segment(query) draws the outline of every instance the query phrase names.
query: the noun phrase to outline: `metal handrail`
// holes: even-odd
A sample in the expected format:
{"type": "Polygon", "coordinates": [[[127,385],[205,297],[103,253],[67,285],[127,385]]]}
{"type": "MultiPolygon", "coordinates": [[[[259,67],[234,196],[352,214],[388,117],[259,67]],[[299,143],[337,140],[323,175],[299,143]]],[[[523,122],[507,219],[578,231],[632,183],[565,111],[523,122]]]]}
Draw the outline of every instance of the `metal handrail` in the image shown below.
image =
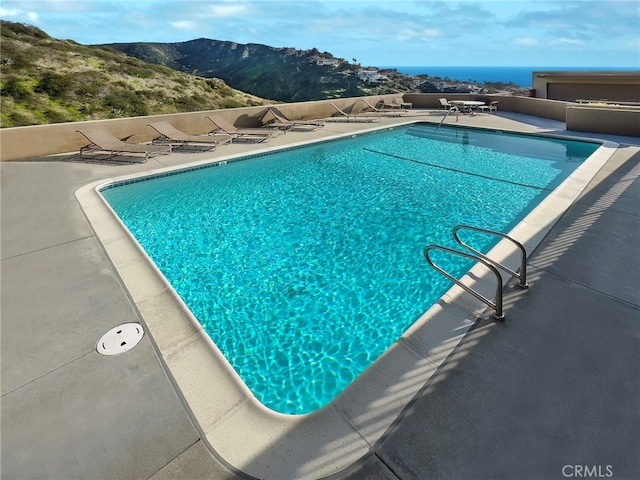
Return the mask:
{"type": "Polygon", "coordinates": [[[497,267],[508,273],[512,276],[519,279],[519,283],[518,286],[523,289],[529,288],[526,279],[527,274],[526,267],[527,254],[523,245],[507,235],[502,233],[468,225],[458,224],[453,230],[453,235],[456,241],[462,246],[497,267]],[[466,229],[501,237],[510,241],[518,247],[522,254],[520,269],[520,274],[491,259],[479,251],[464,243],[458,236],[458,231],[462,229],[466,229]]]}
{"type": "MultiPolygon", "coordinates": [[[[435,130],[437,131],[442,124],[449,115],[450,114],[454,112],[458,113],[459,111],[458,107],[452,106],[447,112],[442,119],[438,125],[435,130]]],[[[459,120],[458,116],[457,115],[456,118],[458,122],[459,120]]]]}
{"type": "Polygon", "coordinates": [[[502,295],[503,285],[502,278],[499,272],[492,263],[474,255],[463,252],[446,247],[432,244],[424,248],[424,256],[429,265],[479,300],[486,304],[494,310],[494,316],[497,320],[504,321],[503,306],[503,300],[502,295]],[[459,280],[434,263],[429,254],[429,250],[437,249],[477,261],[483,264],[494,273],[498,281],[495,302],[493,302],[469,287],[465,285],[459,280]]]}

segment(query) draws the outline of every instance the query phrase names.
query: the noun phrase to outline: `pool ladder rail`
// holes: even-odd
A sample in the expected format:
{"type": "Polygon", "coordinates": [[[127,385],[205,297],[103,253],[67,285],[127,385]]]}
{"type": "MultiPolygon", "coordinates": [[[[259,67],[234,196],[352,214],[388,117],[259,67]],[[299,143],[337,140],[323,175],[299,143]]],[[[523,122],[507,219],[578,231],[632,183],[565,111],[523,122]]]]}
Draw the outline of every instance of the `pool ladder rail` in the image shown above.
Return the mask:
{"type": "Polygon", "coordinates": [[[526,267],[527,256],[526,251],[522,244],[507,235],[503,233],[467,225],[460,224],[453,228],[453,236],[457,243],[473,253],[464,252],[439,245],[431,244],[424,248],[424,256],[429,265],[469,293],[486,304],[494,310],[494,316],[497,320],[504,321],[503,306],[503,282],[502,277],[498,269],[505,271],[513,277],[519,279],[518,286],[523,289],[529,288],[525,277],[527,276],[526,267]],[[497,280],[495,303],[469,287],[434,263],[428,253],[432,250],[440,250],[480,262],[493,272],[497,280]],[[458,232],[464,229],[501,237],[515,244],[520,250],[522,255],[519,273],[514,271],[499,263],[489,258],[484,254],[473,248],[462,241],[458,236],[458,232]]]}
{"type": "Polygon", "coordinates": [[[437,126],[435,130],[438,131],[439,128],[446,119],[451,113],[455,113],[456,115],[456,121],[460,121],[458,116],[459,112],[459,108],[456,106],[451,106],[443,117],[442,119],[437,126]]]}

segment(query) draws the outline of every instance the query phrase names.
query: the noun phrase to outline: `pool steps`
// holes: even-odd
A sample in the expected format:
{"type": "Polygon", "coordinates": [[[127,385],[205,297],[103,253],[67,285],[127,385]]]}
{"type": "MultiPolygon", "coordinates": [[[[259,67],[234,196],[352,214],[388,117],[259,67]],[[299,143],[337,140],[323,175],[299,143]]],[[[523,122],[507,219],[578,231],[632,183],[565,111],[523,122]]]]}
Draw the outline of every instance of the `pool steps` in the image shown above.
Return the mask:
{"type": "Polygon", "coordinates": [[[504,321],[503,306],[503,280],[497,268],[501,269],[519,280],[518,286],[523,289],[528,288],[526,277],[526,265],[527,257],[526,250],[522,244],[505,234],[498,232],[468,225],[458,224],[453,230],[453,236],[457,243],[473,253],[471,254],[435,244],[428,245],[424,250],[424,257],[431,267],[452,281],[479,300],[486,304],[494,310],[494,317],[500,321],[504,321]],[[429,254],[430,250],[439,250],[470,259],[483,264],[493,272],[497,280],[497,285],[495,297],[495,302],[492,301],[466,285],[456,278],[434,263],[429,254]],[[521,259],[520,274],[497,262],[465,243],[458,237],[458,231],[465,229],[500,237],[510,241],[518,247],[522,254],[521,259]]]}

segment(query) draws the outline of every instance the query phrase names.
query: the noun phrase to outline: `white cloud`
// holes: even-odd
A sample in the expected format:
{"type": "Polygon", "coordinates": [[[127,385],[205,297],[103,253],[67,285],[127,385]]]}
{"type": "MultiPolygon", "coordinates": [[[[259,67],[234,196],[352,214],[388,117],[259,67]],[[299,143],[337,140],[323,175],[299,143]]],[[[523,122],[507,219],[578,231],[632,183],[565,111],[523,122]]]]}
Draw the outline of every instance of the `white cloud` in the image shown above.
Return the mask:
{"type": "Polygon", "coordinates": [[[22,12],[21,10],[13,9],[7,9],[0,7],[0,16],[9,17],[17,16],[21,14],[22,12]]]}
{"type": "Polygon", "coordinates": [[[248,9],[245,5],[229,4],[224,4],[222,5],[214,5],[209,7],[209,10],[212,15],[216,17],[225,17],[225,18],[241,16],[248,13],[248,9]]]}
{"type": "Polygon", "coordinates": [[[36,12],[29,11],[25,11],[18,9],[7,9],[0,7],[0,17],[24,17],[30,21],[33,22],[37,21],[39,17],[36,12]]]}
{"type": "Polygon", "coordinates": [[[194,29],[196,26],[195,22],[189,21],[174,21],[176,22],[171,22],[171,24],[174,28],[187,30],[194,29]]]}
{"type": "Polygon", "coordinates": [[[583,45],[583,43],[581,40],[564,37],[562,37],[551,41],[550,42],[551,45],[583,45]]]}
{"type": "Polygon", "coordinates": [[[442,35],[442,31],[438,29],[428,29],[420,30],[404,29],[397,33],[397,39],[402,42],[412,41],[417,39],[422,40],[432,39],[438,37],[442,35]]]}
{"type": "Polygon", "coordinates": [[[520,38],[516,38],[513,42],[514,45],[530,46],[534,46],[539,45],[540,42],[536,39],[531,37],[522,37],[520,38]]]}
{"type": "Polygon", "coordinates": [[[550,1],[542,0],[536,3],[528,2],[522,4],[522,11],[505,22],[505,26],[516,25],[522,28],[536,29],[540,31],[545,31],[552,35],[562,35],[563,32],[572,31],[583,34],[587,38],[608,38],[631,35],[637,38],[638,32],[638,22],[640,18],[637,0],[578,0],[550,1]]]}

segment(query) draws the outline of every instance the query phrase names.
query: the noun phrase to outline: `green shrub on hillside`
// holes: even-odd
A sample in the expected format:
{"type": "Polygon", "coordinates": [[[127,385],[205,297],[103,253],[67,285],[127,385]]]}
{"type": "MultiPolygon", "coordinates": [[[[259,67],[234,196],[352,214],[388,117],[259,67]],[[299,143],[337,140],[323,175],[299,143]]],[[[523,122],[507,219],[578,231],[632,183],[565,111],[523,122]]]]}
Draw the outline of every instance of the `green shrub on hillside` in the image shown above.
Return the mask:
{"type": "Polygon", "coordinates": [[[45,94],[54,99],[60,98],[67,92],[71,90],[74,84],[73,76],[69,75],[63,75],[53,72],[45,72],[38,81],[38,83],[34,89],[34,92],[45,94]]]}
{"type": "Polygon", "coordinates": [[[239,101],[233,98],[228,97],[224,97],[217,101],[218,108],[222,109],[237,108],[243,106],[239,101]]]}
{"type": "Polygon", "coordinates": [[[4,79],[0,93],[1,97],[9,97],[18,103],[27,102],[33,94],[33,90],[28,84],[26,80],[16,76],[4,79]]]}

